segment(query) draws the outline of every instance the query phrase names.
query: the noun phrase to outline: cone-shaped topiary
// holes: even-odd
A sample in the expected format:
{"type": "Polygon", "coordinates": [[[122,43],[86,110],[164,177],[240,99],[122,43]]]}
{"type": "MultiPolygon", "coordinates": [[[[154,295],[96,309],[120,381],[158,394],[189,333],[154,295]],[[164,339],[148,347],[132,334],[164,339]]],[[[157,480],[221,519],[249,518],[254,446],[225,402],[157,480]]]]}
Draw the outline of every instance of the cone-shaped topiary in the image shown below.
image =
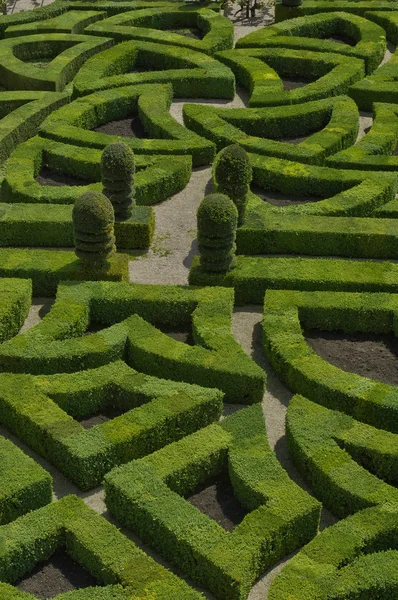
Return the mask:
{"type": "Polygon", "coordinates": [[[74,230],[75,252],[78,257],[84,262],[92,264],[100,264],[105,263],[110,256],[116,252],[114,229],[114,213],[112,205],[108,198],[99,192],[89,191],[78,198],[75,203],[73,208],[72,215],[74,230]]]}
{"type": "Polygon", "coordinates": [[[222,194],[212,194],[205,197],[198,209],[197,215],[198,235],[198,245],[201,266],[207,271],[220,272],[225,272],[229,270],[233,267],[235,260],[236,242],[236,232],[238,217],[238,212],[236,206],[230,198],[222,194]]]}
{"type": "Polygon", "coordinates": [[[246,208],[250,186],[252,179],[252,169],[247,152],[237,144],[233,144],[223,149],[216,158],[214,172],[219,192],[225,194],[231,198],[235,204],[238,210],[238,225],[242,225],[246,208]]]}
{"type": "Polygon", "coordinates": [[[111,202],[114,208],[115,218],[119,221],[126,220],[131,216],[134,203],[135,190],[134,187],[135,163],[134,154],[133,150],[123,142],[116,142],[107,146],[102,153],[101,162],[103,193],[111,202]]]}

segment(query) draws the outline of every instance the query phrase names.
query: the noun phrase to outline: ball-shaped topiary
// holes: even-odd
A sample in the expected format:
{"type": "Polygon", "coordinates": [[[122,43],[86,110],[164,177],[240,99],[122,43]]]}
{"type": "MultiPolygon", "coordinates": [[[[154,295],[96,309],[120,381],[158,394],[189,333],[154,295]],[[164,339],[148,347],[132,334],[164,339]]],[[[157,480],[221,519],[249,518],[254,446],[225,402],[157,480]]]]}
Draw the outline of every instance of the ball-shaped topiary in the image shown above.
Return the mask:
{"type": "Polygon", "coordinates": [[[135,164],[134,152],[129,146],[122,142],[116,142],[107,146],[104,150],[101,157],[101,167],[102,175],[103,193],[111,202],[113,206],[116,220],[127,220],[131,215],[134,204],[135,190],[134,186],[135,164]]]}
{"type": "Polygon", "coordinates": [[[252,169],[247,152],[237,144],[233,144],[223,149],[216,158],[214,170],[215,177],[219,192],[225,194],[231,198],[237,207],[238,211],[238,226],[243,223],[252,177],[252,169]]]}
{"type": "Polygon", "coordinates": [[[99,192],[90,191],[77,198],[73,208],[72,215],[74,230],[75,252],[78,257],[86,263],[100,265],[106,262],[109,257],[116,252],[114,229],[114,211],[109,199],[99,192]]]}
{"type": "Polygon", "coordinates": [[[228,196],[218,193],[206,196],[200,205],[197,212],[198,238],[198,247],[200,255],[200,263],[203,268],[208,271],[219,272],[226,272],[232,268],[235,262],[236,240],[236,233],[238,217],[238,212],[236,206],[228,196]]]}

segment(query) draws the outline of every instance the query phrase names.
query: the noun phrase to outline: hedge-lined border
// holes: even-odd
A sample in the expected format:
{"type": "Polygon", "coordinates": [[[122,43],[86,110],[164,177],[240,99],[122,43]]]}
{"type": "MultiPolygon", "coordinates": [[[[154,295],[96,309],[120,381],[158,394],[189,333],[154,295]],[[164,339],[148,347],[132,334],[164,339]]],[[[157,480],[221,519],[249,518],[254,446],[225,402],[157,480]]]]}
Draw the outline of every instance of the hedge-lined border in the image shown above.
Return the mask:
{"type": "MultiPolygon", "coordinates": [[[[101,158],[102,150],[92,149],[88,152],[84,147],[74,146],[46,138],[35,137],[18,146],[7,162],[2,189],[2,201],[14,203],[59,204],[73,204],[77,197],[89,190],[101,191],[101,158]],[[82,179],[82,186],[45,186],[36,181],[43,165],[58,173],[82,179]]],[[[151,156],[143,154],[135,157],[136,166],[135,183],[135,199],[138,206],[152,205],[164,200],[184,189],[190,179],[192,171],[192,161],[190,156],[174,156],[172,162],[168,156],[157,155],[151,156]]]]}
{"type": "Polygon", "coordinates": [[[142,457],[211,423],[221,416],[223,394],[218,390],[165,380],[138,373],[121,361],[115,361],[105,366],[71,374],[33,377],[29,375],[0,374],[0,389],[1,423],[36,452],[44,457],[80,489],[89,490],[101,484],[104,476],[109,470],[132,459],[142,457]],[[111,415],[110,420],[87,429],[77,420],[93,416],[99,412],[111,415]]]}
{"type": "Polygon", "coordinates": [[[268,600],[308,600],[358,598],[375,598],[386,600],[396,595],[398,587],[397,577],[398,518],[398,503],[386,503],[382,505],[366,509],[326,529],[306,546],[294,557],[289,562],[272,582],[268,600]]]}
{"type": "Polygon", "coordinates": [[[233,287],[235,292],[235,303],[239,305],[250,304],[262,304],[267,289],[278,289],[311,291],[320,290],[331,291],[360,292],[364,291],[398,293],[398,265],[393,262],[362,261],[338,259],[294,257],[290,258],[238,256],[236,260],[236,266],[226,274],[210,273],[203,270],[200,266],[198,258],[194,258],[189,275],[189,281],[191,285],[233,287]]]}
{"type": "Polygon", "coordinates": [[[235,78],[231,70],[222,63],[203,53],[186,48],[136,40],[121,43],[90,58],[80,70],[73,81],[74,95],[84,95],[99,90],[135,84],[154,83],[172,83],[174,97],[205,98],[220,98],[233,99],[235,92],[235,78]],[[131,72],[134,67],[139,69],[145,67],[146,72],[131,72]]]}
{"type": "Polygon", "coordinates": [[[279,22],[297,17],[335,11],[351,13],[356,15],[368,17],[367,13],[371,13],[375,11],[394,11],[398,9],[398,4],[397,0],[304,0],[300,6],[296,7],[289,7],[282,4],[281,0],[277,0],[275,7],[275,21],[279,22]]]}
{"type": "MultiPolygon", "coordinates": [[[[172,596],[181,600],[203,600],[203,595],[190,588],[187,584],[148,556],[114,526],[86,505],[81,499],[70,495],[60,500],[21,517],[12,523],[1,527],[0,534],[4,544],[0,562],[0,589],[3,600],[14,600],[18,590],[4,584],[15,583],[30,572],[39,562],[47,560],[57,549],[64,548],[74,561],[81,565],[103,585],[115,586],[114,592],[125,589],[138,600],[145,600],[152,595],[160,600],[166,600],[172,596]]],[[[102,600],[100,588],[94,590],[95,596],[89,587],[85,592],[80,589],[80,599],[95,600],[102,600]]]]}
{"type": "Polygon", "coordinates": [[[229,49],[233,47],[234,39],[234,30],[233,23],[227,18],[208,8],[181,7],[166,7],[150,8],[128,12],[124,12],[88,26],[85,31],[91,34],[113,37],[118,42],[133,39],[189,48],[203,52],[211,55],[218,51],[229,49]],[[201,40],[191,39],[182,35],[161,30],[181,26],[189,27],[196,27],[203,32],[204,36],[201,40]]]}
{"type": "Polygon", "coordinates": [[[344,94],[351,88],[352,84],[363,78],[365,74],[363,61],[359,59],[336,54],[281,48],[267,48],[248,48],[217,52],[214,56],[229,67],[235,74],[238,83],[248,89],[250,94],[249,107],[279,106],[289,104],[296,104],[344,94]],[[316,78],[316,80],[303,87],[285,91],[280,76],[291,75],[316,78]]]}
{"type": "Polygon", "coordinates": [[[286,429],[290,453],[296,465],[305,479],[309,482],[315,495],[332,513],[341,518],[365,508],[386,502],[398,502],[398,491],[395,486],[398,480],[398,455],[397,434],[377,429],[359,422],[340,412],[329,410],[312,402],[301,396],[295,396],[289,403],[287,414],[286,429]]]}
{"type": "Polygon", "coordinates": [[[74,145],[93,148],[103,148],[113,142],[122,140],[139,154],[191,155],[194,167],[211,163],[215,154],[214,144],[188,130],[170,115],[169,110],[172,98],[172,84],[146,84],[124,87],[98,92],[76,99],[64,110],[60,109],[52,113],[41,126],[40,133],[43,137],[74,145]],[[156,139],[123,138],[89,130],[111,121],[122,118],[136,110],[148,134],[156,139]]]}
{"type": "Polygon", "coordinates": [[[340,369],[324,360],[307,345],[302,328],[320,328],[333,331],[355,332],[398,333],[398,295],[379,293],[343,293],[270,290],[265,294],[263,324],[264,346],[268,359],[279,376],[292,391],[327,407],[344,412],[363,422],[398,433],[398,387],[378,382],[340,369]]]}
{"type": "Polygon", "coordinates": [[[108,48],[115,42],[111,39],[86,35],[53,33],[40,34],[0,40],[0,74],[2,85],[10,89],[21,90],[63,91],[65,87],[73,78],[79,69],[90,56],[108,48]],[[41,57],[45,57],[54,54],[55,58],[43,69],[35,66],[27,61],[37,58],[39,63],[41,57]]]}
{"type": "Polygon", "coordinates": [[[72,251],[29,248],[0,248],[0,277],[13,278],[32,279],[33,297],[48,297],[55,296],[59,282],[74,280],[96,280],[127,281],[129,277],[128,270],[128,255],[118,254],[110,258],[106,268],[100,269],[93,269],[83,265],[72,251]]]}
{"type": "Polygon", "coordinates": [[[218,151],[227,145],[237,143],[249,152],[306,163],[321,164],[327,155],[333,154],[354,144],[357,138],[359,118],[358,110],[354,102],[347,97],[343,96],[294,105],[263,108],[225,109],[197,104],[184,104],[183,110],[184,124],[190,129],[215,143],[218,151]],[[309,136],[298,144],[284,142],[283,138],[291,138],[309,136]]]}
{"type": "Polygon", "coordinates": [[[231,325],[234,296],[230,289],[194,289],[178,286],[115,284],[109,282],[71,283],[59,286],[56,303],[38,325],[0,346],[0,370],[24,373],[60,373],[94,368],[125,357],[128,364],[141,372],[166,378],[220,389],[225,393],[227,402],[247,403],[260,402],[264,394],[265,374],[243,350],[232,334],[231,325]],[[177,341],[158,330],[155,326],[191,327],[196,345],[192,346],[177,341]],[[111,327],[97,333],[81,337],[91,321],[111,327]]]}
{"type": "Polygon", "coordinates": [[[25,279],[5,279],[0,279],[0,295],[1,299],[0,310],[0,341],[1,343],[17,335],[25,320],[28,315],[31,302],[32,290],[32,286],[30,281],[25,279]]]}
{"type": "Polygon", "coordinates": [[[71,10],[51,18],[43,20],[17,25],[12,25],[7,28],[5,32],[5,38],[39,34],[59,33],[68,34],[83,34],[85,27],[96,21],[104,18],[108,13],[94,10],[90,11],[85,11],[71,10]]]}
{"type": "Polygon", "coordinates": [[[17,146],[36,134],[37,130],[41,123],[52,111],[57,109],[69,102],[69,98],[67,94],[46,92],[1,92],[0,99],[1,130],[0,131],[0,164],[3,163],[17,146]]]}
{"type": "Polygon", "coordinates": [[[313,537],[317,531],[320,506],[288,477],[269,448],[261,407],[251,407],[225,419],[221,424],[212,425],[143,459],[128,464],[109,473],[105,480],[106,504],[121,524],[134,530],[144,540],[194,580],[209,589],[219,597],[228,600],[245,598],[257,577],[276,561],[313,537]],[[181,497],[193,492],[198,484],[227,470],[237,498],[249,512],[240,524],[230,533],[181,497]]]}
{"type": "Polygon", "coordinates": [[[236,48],[249,48],[270,47],[287,48],[335,53],[365,60],[367,75],[375,70],[384,57],[386,46],[385,32],[383,28],[365,18],[333,9],[331,13],[321,13],[289,20],[257,30],[237,41],[236,48]],[[356,42],[353,47],[343,43],[339,43],[330,38],[335,34],[344,35],[356,42]]]}

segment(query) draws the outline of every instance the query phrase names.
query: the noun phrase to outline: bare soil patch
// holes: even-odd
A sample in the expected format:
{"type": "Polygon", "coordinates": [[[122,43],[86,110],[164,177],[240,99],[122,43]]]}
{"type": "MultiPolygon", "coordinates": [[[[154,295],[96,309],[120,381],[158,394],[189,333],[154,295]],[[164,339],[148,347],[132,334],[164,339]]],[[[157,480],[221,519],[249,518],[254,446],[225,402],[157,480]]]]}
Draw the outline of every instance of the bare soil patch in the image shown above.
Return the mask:
{"type": "Polygon", "coordinates": [[[391,385],[398,385],[398,339],[391,334],[353,333],[333,332],[318,330],[310,330],[305,332],[306,341],[313,350],[326,361],[346,371],[350,372],[391,385]]]}
{"type": "Polygon", "coordinates": [[[46,186],[84,186],[88,184],[88,182],[82,179],[63,173],[51,170],[48,166],[43,166],[40,171],[39,175],[36,177],[36,181],[41,185],[46,186]]]}
{"type": "Polygon", "coordinates": [[[251,191],[265,201],[273,205],[278,206],[284,206],[299,205],[312,202],[316,202],[321,200],[324,198],[313,196],[295,196],[287,194],[283,194],[279,192],[275,191],[264,190],[257,186],[252,186],[251,191]]]}
{"type": "Polygon", "coordinates": [[[112,121],[97,127],[94,131],[111,135],[128,137],[133,138],[148,138],[148,136],[139,117],[135,115],[130,115],[123,119],[112,121]]]}

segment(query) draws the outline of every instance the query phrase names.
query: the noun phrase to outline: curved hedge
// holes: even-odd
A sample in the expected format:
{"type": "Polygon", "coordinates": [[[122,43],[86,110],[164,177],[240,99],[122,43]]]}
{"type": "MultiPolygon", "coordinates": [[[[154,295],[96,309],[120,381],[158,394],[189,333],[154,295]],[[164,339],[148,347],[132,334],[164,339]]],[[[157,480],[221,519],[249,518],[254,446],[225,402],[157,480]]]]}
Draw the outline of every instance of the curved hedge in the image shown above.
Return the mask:
{"type": "Polygon", "coordinates": [[[205,165],[212,161],[215,151],[213,144],[186,129],[173,118],[168,111],[172,98],[172,85],[149,84],[116,88],[95,93],[75,100],[64,110],[57,110],[49,116],[41,126],[40,133],[43,137],[79,146],[94,148],[103,148],[113,142],[121,139],[117,136],[90,130],[110,121],[121,119],[133,113],[138,114],[147,132],[156,139],[122,138],[138,154],[192,155],[194,166],[205,165]]]}
{"type": "Polygon", "coordinates": [[[138,40],[134,40],[118,44],[90,58],[83,66],[73,80],[74,94],[83,95],[99,90],[125,86],[133,84],[162,83],[172,83],[174,97],[205,98],[222,98],[233,99],[235,92],[235,79],[231,70],[223,64],[204,53],[183,47],[173,46],[138,40]],[[145,73],[139,70],[145,68],[145,73]]]}
{"type": "Polygon", "coordinates": [[[167,45],[181,46],[200,51],[211,55],[218,51],[232,48],[234,39],[234,29],[231,21],[214,11],[207,8],[179,7],[162,7],[156,8],[149,8],[122,13],[91,25],[86,28],[85,33],[112,37],[118,42],[130,39],[137,39],[142,41],[155,42],[167,45]],[[203,35],[202,39],[194,39],[167,30],[179,29],[180,28],[197,28],[203,35]]]}
{"type": "Polygon", "coordinates": [[[289,478],[269,449],[261,407],[251,407],[234,414],[221,422],[210,426],[143,459],[132,462],[109,473],[105,478],[106,505],[121,524],[130,528],[155,550],[199,584],[209,589],[220,598],[241,600],[246,597],[255,579],[281,557],[292,551],[315,534],[318,526],[320,505],[289,478]],[[249,512],[232,532],[228,532],[182,497],[194,491],[198,484],[223,472],[228,472],[237,498],[249,512]]]}

